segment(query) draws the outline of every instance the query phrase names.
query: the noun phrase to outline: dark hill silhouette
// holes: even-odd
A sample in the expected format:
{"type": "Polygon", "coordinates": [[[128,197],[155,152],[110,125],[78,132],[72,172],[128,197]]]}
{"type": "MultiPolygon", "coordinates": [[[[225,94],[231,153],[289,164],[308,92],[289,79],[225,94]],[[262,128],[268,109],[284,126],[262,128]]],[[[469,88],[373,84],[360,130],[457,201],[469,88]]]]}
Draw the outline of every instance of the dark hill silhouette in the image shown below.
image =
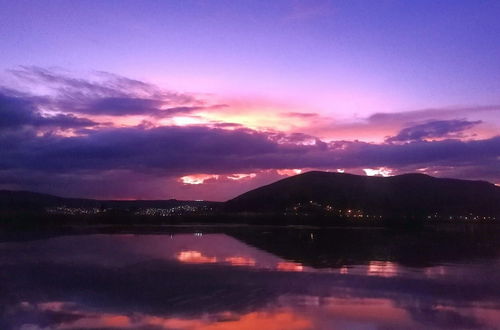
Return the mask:
{"type": "Polygon", "coordinates": [[[372,177],[338,173],[313,171],[284,179],[248,192],[226,202],[225,206],[227,211],[246,212],[282,212],[298,203],[307,203],[312,202],[332,206],[339,209],[359,209],[368,213],[386,215],[428,215],[436,212],[440,214],[459,215],[472,213],[476,215],[489,215],[496,216],[500,215],[500,188],[488,182],[437,178],[422,174],[407,174],[390,177],[372,177]]]}
{"type": "Polygon", "coordinates": [[[99,208],[103,207],[108,208],[122,209],[139,208],[169,208],[185,204],[202,206],[216,203],[212,202],[196,201],[181,201],[173,199],[167,200],[103,200],[76,198],[65,198],[47,194],[24,191],[18,191],[0,190],[0,210],[41,210],[50,207],[54,207],[63,206],[77,208],[99,208]]]}

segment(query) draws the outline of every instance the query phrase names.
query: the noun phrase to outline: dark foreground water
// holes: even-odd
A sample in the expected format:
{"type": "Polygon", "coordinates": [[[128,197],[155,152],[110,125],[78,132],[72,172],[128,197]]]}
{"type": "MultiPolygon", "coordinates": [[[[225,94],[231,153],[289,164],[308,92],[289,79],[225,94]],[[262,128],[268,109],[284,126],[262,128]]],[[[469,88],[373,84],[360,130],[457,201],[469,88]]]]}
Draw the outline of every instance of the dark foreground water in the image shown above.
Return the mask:
{"type": "Polygon", "coordinates": [[[409,233],[370,229],[247,228],[180,227],[145,233],[62,235],[28,238],[24,235],[0,240],[0,329],[328,329],[367,329],[500,328],[500,247],[496,228],[462,228],[449,231],[409,233]]]}

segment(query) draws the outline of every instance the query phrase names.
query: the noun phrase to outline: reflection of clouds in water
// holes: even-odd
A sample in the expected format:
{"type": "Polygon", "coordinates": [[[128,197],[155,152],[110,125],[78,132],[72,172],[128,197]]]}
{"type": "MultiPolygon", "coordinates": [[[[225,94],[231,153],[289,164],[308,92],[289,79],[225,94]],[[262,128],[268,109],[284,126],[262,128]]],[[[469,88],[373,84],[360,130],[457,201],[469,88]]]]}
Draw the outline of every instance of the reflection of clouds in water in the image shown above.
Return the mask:
{"type": "MultiPolygon", "coordinates": [[[[241,313],[229,311],[214,313],[203,313],[195,317],[190,317],[171,315],[157,315],[138,313],[99,313],[71,303],[51,302],[30,306],[32,310],[36,309],[39,314],[46,313],[58,318],[60,322],[50,324],[50,329],[101,328],[145,328],[156,327],[160,329],[309,329],[338,329],[371,328],[375,325],[379,328],[419,328],[423,326],[449,328],[455,326],[462,328],[494,328],[500,320],[500,316],[497,310],[487,306],[469,308],[438,305],[428,309],[423,309],[417,313],[413,310],[408,310],[408,306],[401,306],[389,299],[375,298],[323,297],[302,295],[284,295],[277,298],[276,305],[241,313]]],[[[42,329],[26,322],[21,328],[42,329]]],[[[25,302],[24,309],[28,308],[25,302]]]]}
{"type": "Polygon", "coordinates": [[[299,272],[304,270],[304,266],[299,263],[293,262],[279,262],[277,265],[276,269],[282,271],[294,271],[299,272]]]}
{"type": "Polygon", "coordinates": [[[236,239],[224,234],[213,234],[203,235],[187,234],[165,235],[98,235],[68,236],[57,237],[44,240],[22,242],[0,243],[0,264],[27,262],[41,262],[45,261],[66,263],[67,262],[77,262],[81,264],[88,264],[108,266],[122,266],[139,262],[150,259],[171,260],[177,260],[183,262],[195,262],[198,257],[198,262],[224,262],[237,265],[257,266],[263,268],[274,268],[282,259],[241,242],[236,239]]]}
{"type": "Polygon", "coordinates": [[[494,325],[499,321],[500,293],[497,288],[498,264],[486,261],[472,265],[443,265],[425,268],[412,272],[396,263],[382,260],[369,262],[365,265],[344,266],[333,271],[316,271],[297,262],[287,261],[256,249],[225,235],[216,234],[199,237],[192,235],[164,236],[158,235],[118,236],[103,235],[59,238],[43,241],[22,243],[0,243],[0,250],[11,254],[0,259],[0,329],[18,328],[23,324],[38,324],[41,328],[102,327],[114,322],[114,327],[130,327],[149,326],[177,328],[219,329],[229,325],[242,328],[249,324],[268,329],[279,320],[291,322],[289,326],[326,328],[330,325],[346,329],[369,326],[406,327],[427,327],[434,325],[445,328],[454,326],[477,327],[494,325]]]}
{"type": "Polygon", "coordinates": [[[225,258],[225,262],[235,266],[255,266],[256,264],[256,260],[252,258],[248,258],[239,256],[234,256],[236,257],[229,257],[225,258]]]}
{"type": "Polygon", "coordinates": [[[154,326],[167,329],[298,329],[304,329],[317,328],[328,325],[347,326],[366,326],[377,322],[383,325],[399,326],[412,325],[405,311],[392,305],[390,301],[382,299],[357,299],[324,298],[308,296],[284,296],[279,299],[279,303],[290,305],[285,307],[273,307],[240,314],[229,312],[224,312],[212,314],[204,314],[197,318],[169,317],[140,314],[132,316],[120,314],[102,313],[75,309],[74,304],[65,311],[63,303],[58,303],[56,308],[50,308],[57,304],[48,303],[43,306],[38,306],[41,311],[58,313],[62,315],[78,315],[79,317],[72,320],[68,320],[56,325],[57,329],[120,327],[130,328],[154,326]],[[315,306],[315,311],[303,310],[304,306],[315,306]]]}
{"type": "Polygon", "coordinates": [[[195,251],[182,251],[177,254],[177,258],[180,262],[189,263],[213,263],[217,262],[217,258],[215,257],[210,257],[204,256],[201,252],[195,251]]]}
{"type": "MultiPolygon", "coordinates": [[[[43,308],[39,307],[39,312],[54,313],[64,320],[64,315],[73,315],[78,316],[73,319],[67,318],[60,323],[56,324],[51,324],[51,329],[75,329],[90,328],[94,329],[111,328],[135,328],[182,329],[218,330],[227,329],[246,329],[250,330],[259,329],[310,329],[313,323],[306,315],[302,315],[291,308],[273,308],[269,310],[262,310],[239,314],[228,311],[214,314],[203,314],[198,318],[194,318],[159,316],[144,314],[137,314],[131,315],[107,313],[97,313],[92,311],[58,308],[52,309],[47,306],[43,308]]],[[[22,329],[43,329],[37,325],[26,323],[21,326],[22,329]]]]}

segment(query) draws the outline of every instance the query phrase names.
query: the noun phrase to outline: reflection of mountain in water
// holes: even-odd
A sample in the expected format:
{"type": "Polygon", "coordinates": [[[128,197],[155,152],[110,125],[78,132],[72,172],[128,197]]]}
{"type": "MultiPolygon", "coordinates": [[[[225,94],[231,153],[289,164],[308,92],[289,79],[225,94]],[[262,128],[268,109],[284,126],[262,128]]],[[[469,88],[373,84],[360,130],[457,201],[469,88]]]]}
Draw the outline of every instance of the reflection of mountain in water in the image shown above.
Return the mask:
{"type": "MultiPolygon", "coordinates": [[[[234,267],[227,264],[192,264],[159,259],[157,254],[146,255],[144,245],[164,253],[172,242],[170,234],[156,241],[141,235],[132,235],[127,237],[99,236],[100,244],[85,244],[85,236],[68,236],[64,239],[52,241],[51,249],[42,249],[44,240],[34,241],[31,247],[13,242],[3,242],[4,262],[0,257],[0,329],[16,329],[26,322],[53,329],[70,325],[78,320],[117,315],[123,319],[145,320],[151,318],[194,320],[230,313],[235,320],[243,315],[259,311],[269,314],[278,306],[285,306],[295,313],[302,313],[311,319],[318,317],[317,311],[337,313],[340,320],[350,312],[345,310],[347,303],[356,311],[355,318],[370,317],[370,312],[378,311],[372,328],[391,314],[378,313],[385,305],[388,311],[403,311],[400,328],[421,328],[428,327],[458,328],[486,327],[481,317],[469,312],[482,309],[493,314],[500,305],[498,259],[486,259],[479,265],[470,268],[466,263],[477,258],[496,258],[499,243],[495,243],[495,231],[484,231],[400,233],[378,230],[346,230],[317,231],[290,229],[238,229],[225,231],[242,241],[286,258],[316,267],[336,266],[365,263],[374,260],[394,261],[400,264],[423,265],[461,260],[465,262],[434,276],[421,271],[416,277],[403,273],[394,277],[370,276],[363,274],[331,272],[292,272],[261,270],[250,267],[234,267]],[[47,258],[30,259],[22,255],[36,251],[47,258]],[[378,309],[368,309],[367,300],[382,306],[378,309]],[[305,306],[311,298],[317,305],[305,306]]],[[[216,235],[220,239],[218,247],[228,249],[236,255],[239,245],[229,244],[227,235],[216,235]]],[[[192,248],[185,236],[182,246],[192,248]]],[[[325,313],[328,324],[335,315],[325,313]]],[[[158,329],[151,326],[143,329],[158,329]]]]}
{"type": "Polygon", "coordinates": [[[232,236],[246,243],[288,260],[292,260],[314,268],[339,267],[347,265],[366,264],[375,260],[396,262],[402,265],[421,267],[467,260],[499,257],[500,253],[500,243],[497,239],[495,228],[480,226],[479,228],[465,227],[460,230],[447,231],[443,230],[430,230],[415,232],[404,232],[379,229],[339,229],[305,230],[276,228],[263,231],[242,231],[231,233],[232,236]]]}

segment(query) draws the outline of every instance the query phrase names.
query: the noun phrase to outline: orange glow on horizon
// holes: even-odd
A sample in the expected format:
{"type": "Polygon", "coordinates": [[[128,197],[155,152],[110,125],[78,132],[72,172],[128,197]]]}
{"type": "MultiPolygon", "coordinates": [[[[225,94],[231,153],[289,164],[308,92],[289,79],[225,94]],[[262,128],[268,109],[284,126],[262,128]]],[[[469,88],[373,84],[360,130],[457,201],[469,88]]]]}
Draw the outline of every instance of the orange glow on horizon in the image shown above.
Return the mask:
{"type": "Polygon", "coordinates": [[[215,179],[215,180],[219,179],[219,175],[207,174],[192,174],[194,175],[189,175],[181,177],[180,180],[183,184],[188,184],[195,185],[202,184],[207,180],[215,179]]]}
{"type": "Polygon", "coordinates": [[[257,174],[255,173],[247,173],[249,174],[243,173],[238,173],[236,174],[231,174],[227,176],[226,175],[227,179],[234,180],[239,180],[249,178],[255,178],[257,174]]]}
{"type": "Polygon", "coordinates": [[[387,177],[392,175],[393,170],[386,167],[381,167],[377,169],[366,168],[364,169],[363,170],[367,176],[380,176],[387,177]]]}
{"type": "Polygon", "coordinates": [[[297,175],[302,173],[302,169],[279,169],[275,171],[280,175],[285,176],[290,176],[297,175]]]}
{"type": "Polygon", "coordinates": [[[248,179],[252,179],[256,177],[258,173],[236,173],[224,175],[216,174],[211,174],[202,173],[198,174],[192,174],[180,177],[179,180],[184,184],[198,185],[203,184],[208,180],[223,180],[238,181],[248,179]]]}

